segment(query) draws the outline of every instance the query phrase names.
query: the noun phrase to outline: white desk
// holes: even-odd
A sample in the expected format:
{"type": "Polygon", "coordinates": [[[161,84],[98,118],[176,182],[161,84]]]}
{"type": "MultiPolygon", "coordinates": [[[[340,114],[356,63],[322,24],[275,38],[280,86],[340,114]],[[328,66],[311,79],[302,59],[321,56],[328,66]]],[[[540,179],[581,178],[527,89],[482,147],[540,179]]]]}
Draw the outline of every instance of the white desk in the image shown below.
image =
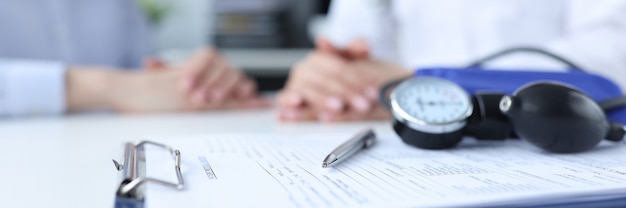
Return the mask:
{"type": "Polygon", "coordinates": [[[118,181],[118,174],[113,165],[111,159],[120,159],[122,143],[126,141],[189,134],[199,134],[233,132],[243,131],[247,132],[296,134],[328,131],[355,132],[366,126],[372,126],[378,131],[391,131],[390,124],[384,121],[376,122],[361,122],[337,124],[302,123],[298,124],[280,123],[274,119],[274,113],[270,110],[255,110],[257,111],[217,112],[186,114],[137,115],[120,116],[114,115],[76,115],[58,118],[35,118],[0,120],[0,147],[2,147],[2,170],[0,190],[1,207],[113,207],[114,195],[118,181]]]}

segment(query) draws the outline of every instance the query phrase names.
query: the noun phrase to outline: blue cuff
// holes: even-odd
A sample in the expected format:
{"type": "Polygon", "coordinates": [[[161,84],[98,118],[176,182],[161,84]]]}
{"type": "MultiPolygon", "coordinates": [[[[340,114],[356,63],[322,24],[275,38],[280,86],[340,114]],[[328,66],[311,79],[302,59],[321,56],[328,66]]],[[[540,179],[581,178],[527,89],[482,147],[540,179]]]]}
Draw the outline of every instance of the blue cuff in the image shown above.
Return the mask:
{"type": "Polygon", "coordinates": [[[61,114],[65,112],[65,67],[60,62],[32,61],[4,60],[0,60],[0,115],[5,116],[45,115],[50,115],[61,114]]]}

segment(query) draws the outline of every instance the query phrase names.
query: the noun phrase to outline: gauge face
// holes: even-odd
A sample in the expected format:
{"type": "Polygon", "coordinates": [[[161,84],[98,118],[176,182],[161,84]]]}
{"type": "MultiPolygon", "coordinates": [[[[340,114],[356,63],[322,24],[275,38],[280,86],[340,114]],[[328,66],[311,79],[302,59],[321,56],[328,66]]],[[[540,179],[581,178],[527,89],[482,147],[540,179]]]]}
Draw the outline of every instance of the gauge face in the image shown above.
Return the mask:
{"type": "Polygon", "coordinates": [[[471,101],[468,94],[463,89],[453,82],[437,78],[427,77],[419,77],[407,80],[398,86],[391,95],[392,105],[397,113],[409,120],[416,122],[431,124],[443,124],[450,123],[462,120],[468,117],[472,109],[471,101]]]}

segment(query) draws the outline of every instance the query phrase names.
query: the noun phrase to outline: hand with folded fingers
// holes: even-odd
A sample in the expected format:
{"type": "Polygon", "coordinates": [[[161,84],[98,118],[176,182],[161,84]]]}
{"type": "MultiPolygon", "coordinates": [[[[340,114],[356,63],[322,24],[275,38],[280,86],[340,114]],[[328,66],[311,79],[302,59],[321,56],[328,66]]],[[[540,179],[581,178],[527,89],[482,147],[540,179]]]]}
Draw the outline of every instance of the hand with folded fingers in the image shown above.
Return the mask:
{"type": "Polygon", "coordinates": [[[380,119],[388,117],[388,113],[378,104],[378,88],[386,81],[403,76],[408,76],[410,72],[399,67],[369,58],[369,53],[365,41],[357,40],[353,42],[345,49],[338,49],[334,47],[325,39],[317,40],[317,48],[292,69],[285,87],[280,93],[278,97],[279,112],[278,119],[285,121],[320,120],[325,121],[342,121],[372,119],[380,119]]]}
{"type": "Polygon", "coordinates": [[[176,66],[169,66],[156,59],[148,59],[145,63],[146,71],[119,77],[120,82],[119,90],[115,90],[115,108],[124,112],[138,112],[194,110],[252,108],[269,106],[269,102],[257,94],[255,82],[233,67],[215,51],[210,49],[197,51],[191,58],[176,66]]]}
{"type": "Polygon", "coordinates": [[[188,60],[182,65],[183,75],[182,80],[180,80],[180,87],[183,92],[187,94],[193,103],[198,105],[209,104],[218,106],[229,101],[238,101],[244,103],[248,101],[256,101],[258,96],[255,82],[249,78],[238,69],[234,68],[231,64],[216,51],[211,49],[205,49],[197,52],[188,60]]]}

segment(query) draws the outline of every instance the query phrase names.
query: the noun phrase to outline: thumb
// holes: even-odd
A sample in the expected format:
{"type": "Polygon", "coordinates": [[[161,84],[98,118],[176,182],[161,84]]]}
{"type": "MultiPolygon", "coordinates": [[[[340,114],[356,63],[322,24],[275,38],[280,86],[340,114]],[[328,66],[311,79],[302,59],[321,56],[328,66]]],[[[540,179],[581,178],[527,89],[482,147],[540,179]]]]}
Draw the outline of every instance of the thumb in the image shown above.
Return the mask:
{"type": "Polygon", "coordinates": [[[160,59],[152,57],[147,57],[149,58],[144,59],[143,64],[144,68],[151,72],[160,71],[166,68],[166,63],[160,59]]]}
{"type": "Polygon", "coordinates": [[[369,59],[370,55],[370,51],[369,46],[365,40],[361,38],[360,38],[351,42],[348,46],[346,50],[347,55],[352,59],[369,59]]]}
{"type": "Polygon", "coordinates": [[[330,40],[325,37],[321,36],[323,37],[318,37],[316,40],[316,50],[317,50],[334,54],[337,54],[341,52],[341,50],[335,47],[330,41],[330,40]]]}

